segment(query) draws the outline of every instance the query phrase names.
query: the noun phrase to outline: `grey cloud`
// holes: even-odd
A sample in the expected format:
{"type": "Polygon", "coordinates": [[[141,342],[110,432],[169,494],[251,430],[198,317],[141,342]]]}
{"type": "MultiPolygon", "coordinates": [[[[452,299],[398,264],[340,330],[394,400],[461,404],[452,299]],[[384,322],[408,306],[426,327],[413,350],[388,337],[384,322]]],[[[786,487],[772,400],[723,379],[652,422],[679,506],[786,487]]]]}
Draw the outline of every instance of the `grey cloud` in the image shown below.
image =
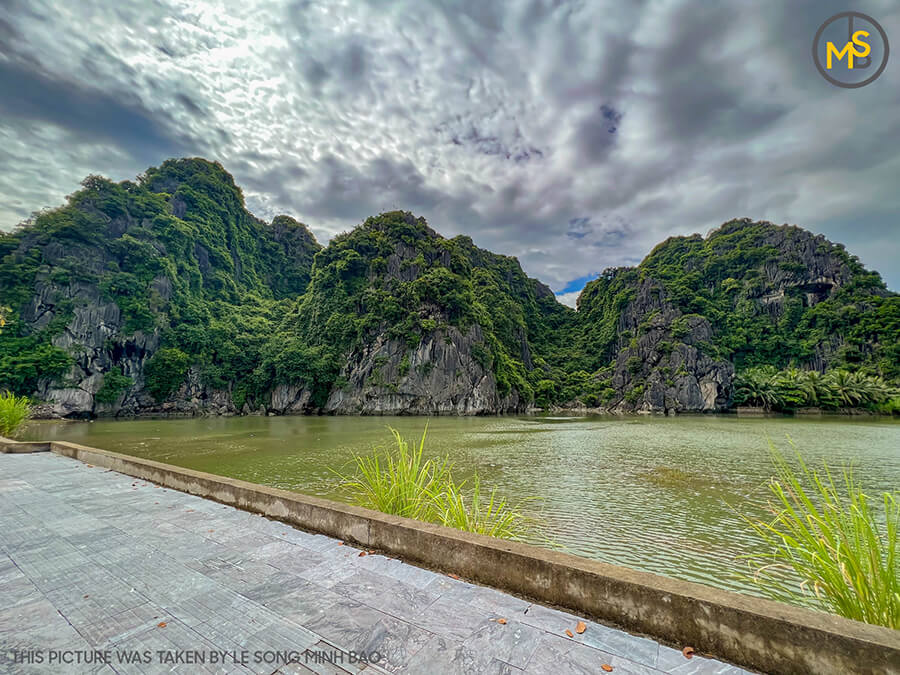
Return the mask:
{"type": "Polygon", "coordinates": [[[189,145],[160,116],[152,113],[138,101],[112,95],[78,82],[61,80],[23,64],[8,61],[0,63],[0,111],[5,116],[30,122],[43,121],[77,133],[85,139],[108,141],[120,146],[142,161],[155,160],[161,152],[167,155],[177,155],[189,152],[189,145]]]}
{"type": "MultiPolygon", "coordinates": [[[[0,227],[9,227],[14,213],[55,203],[91,170],[124,179],[173,154],[206,153],[229,168],[261,218],[287,212],[308,223],[322,240],[381,210],[404,207],[423,215],[444,235],[470,234],[478,245],[519,257],[528,272],[559,289],[575,278],[639,260],[659,241],[672,234],[702,233],[738,215],[795,223],[844,242],[900,289],[895,219],[900,207],[895,177],[900,171],[900,123],[893,112],[900,101],[900,69],[889,66],[878,83],[854,92],[834,89],[817,74],[808,53],[813,33],[824,18],[847,8],[837,0],[689,2],[565,2],[535,0],[335,3],[306,0],[286,5],[248,0],[231,16],[197,7],[184,14],[169,0],[127,6],[107,0],[84,0],[77,31],[62,0],[16,1],[0,10],[0,37],[10,34],[16,61],[3,61],[36,102],[1,101],[0,139],[16,138],[0,151],[0,159],[29,181],[27,189],[9,172],[0,172],[0,227]]],[[[880,19],[889,35],[900,35],[900,7],[888,0],[868,0],[862,10],[880,19]]]]}

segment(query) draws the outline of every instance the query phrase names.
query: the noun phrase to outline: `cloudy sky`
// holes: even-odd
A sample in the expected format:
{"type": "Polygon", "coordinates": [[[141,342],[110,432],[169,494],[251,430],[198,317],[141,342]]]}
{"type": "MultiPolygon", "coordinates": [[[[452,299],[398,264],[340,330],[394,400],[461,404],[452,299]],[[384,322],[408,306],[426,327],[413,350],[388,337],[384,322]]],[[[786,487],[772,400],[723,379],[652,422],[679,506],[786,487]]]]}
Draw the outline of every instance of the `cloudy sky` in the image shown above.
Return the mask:
{"type": "Polygon", "coordinates": [[[244,189],[249,209],[264,219],[286,212],[309,224],[321,242],[382,210],[403,208],[424,216],[444,236],[467,233],[482,247],[518,257],[529,274],[544,280],[570,304],[585,281],[609,266],[635,264],[666,236],[706,231],[736,216],[800,225],[841,242],[900,291],[900,185],[900,4],[892,0],[851,3],[879,21],[895,44],[895,55],[880,79],[862,89],[840,89],[822,79],[811,60],[811,43],[819,24],[848,5],[828,0],[685,1],[387,0],[144,0],[3,0],[0,4],[0,228],[9,230],[35,210],[56,205],[90,172],[125,180],[171,156],[202,156],[222,162],[244,189]]]}

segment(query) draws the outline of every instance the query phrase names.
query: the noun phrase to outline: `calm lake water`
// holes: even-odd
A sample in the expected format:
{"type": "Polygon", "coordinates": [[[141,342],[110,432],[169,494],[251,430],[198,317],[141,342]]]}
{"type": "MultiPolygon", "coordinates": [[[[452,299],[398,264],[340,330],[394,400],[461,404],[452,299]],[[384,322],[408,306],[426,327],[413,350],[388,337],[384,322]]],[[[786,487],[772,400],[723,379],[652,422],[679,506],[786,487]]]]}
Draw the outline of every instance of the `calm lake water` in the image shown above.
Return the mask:
{"type": "Polygon", "coordinates": [[[465,418],[357,417],[247,417],[78,422],[33,422],[26,431],[26,438],[66,440],[309,494],[342,499],[338,478],[330,469],[348,469],[353,452],[363,452],[390,440],[388,425],[417,438],[428,422],[427,454],[449,453],[461,478],[477,471],[485,486],[494,486],[514,502],[533,497],[523,508],[543,519],[548,538],[533,543],[554,546],[575,554],[728,589],[755,592],[735,575],[745,567],[736,557],[748,551],[753,541],[734,509],[759,515],[768,495],[763,485],[772,472],[767,441],[789,452],[788,436],[810,464],[837,467],[852,463],[862,484],[871,492],[897,488],[900,483],[900,421],[884,418],[738,418],[734,416],[699,416],[636,418],[534,416],[465,418]]]}

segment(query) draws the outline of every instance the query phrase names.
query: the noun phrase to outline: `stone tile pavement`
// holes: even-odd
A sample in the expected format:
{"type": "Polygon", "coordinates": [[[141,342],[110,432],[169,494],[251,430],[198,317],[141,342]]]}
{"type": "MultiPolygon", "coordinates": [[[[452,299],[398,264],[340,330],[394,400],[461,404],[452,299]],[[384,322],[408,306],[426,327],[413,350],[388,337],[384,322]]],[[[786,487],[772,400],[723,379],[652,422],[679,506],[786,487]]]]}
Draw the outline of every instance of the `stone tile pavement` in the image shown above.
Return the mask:
{"type": "Polygon", "coordinates": [[[48,453],[0,456],[0,673],[355,673],[359,672],[456,673],[600,673],[607,663],[615,674],[739,674],[747,671],[700,656],[687,661],[679,650],[590,621],[584,634],[575,633],[578,617],[376,554],[367,555],[330,537],[304,532],[262,517],[48,453]]]}

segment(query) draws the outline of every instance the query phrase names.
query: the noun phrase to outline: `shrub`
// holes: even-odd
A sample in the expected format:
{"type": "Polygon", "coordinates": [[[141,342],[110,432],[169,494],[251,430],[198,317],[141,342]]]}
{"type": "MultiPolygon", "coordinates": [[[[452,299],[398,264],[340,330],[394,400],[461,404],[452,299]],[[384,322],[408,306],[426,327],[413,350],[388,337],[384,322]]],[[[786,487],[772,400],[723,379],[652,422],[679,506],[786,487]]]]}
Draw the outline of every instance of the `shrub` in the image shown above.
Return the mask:
{"type": "Polygon", "coordinates": [[[358,455],[354,457],[357,473],[354,477],[342,477],[344,487],[357,505],[385,513],[423,520],[433,520],[435,496],[441,492],[448,479],[450,466],[446,460],[441,462],[423,457],[427,428],[419,443],[411,446],[395,429],[390,429],[394,440],[393,449],[376,448],[370,455],[358,455]]]}
{"type": "Polygon", "coordinates": [[[466,531],[504,539],[521,539],[530,532],[529,521],[516,509],[511,507],[504,498],[498,497],[494,489],[487,493],[482,493],[480,480],[477,475],[473,479],[472,487],[467,495],[463,490],[464,484],[456,484],[449,479],[436,503],[438,520],[443,525],[466,531]]]}
{"type": "Polygon", "coordinates": [[[181,350],[174,348],[165,348],[156,352],[147,363],[144,370],[145,380],[147,389],[157,401],[163,400],[169,395],[176,390],[186,377],[190,364],[190,357],[181,350]]]}
{"type": "Polygon", "coordinates": [[[31,407],[30,402],[25,396],[17,396],[11,392],[0,393],[0,436],[13,437],[30,416],[31,412],[31,407]]]}
{"type": "Polygon", "coordinates": [[[124,392],[129,389],[133,382],[131,378],[124,375],[120,369],[116,369],[108,372],[104,375],[101,386],[95,396],[95,400],[100,403],[110,404],[115,403],[120,395],[124,392]]]}

